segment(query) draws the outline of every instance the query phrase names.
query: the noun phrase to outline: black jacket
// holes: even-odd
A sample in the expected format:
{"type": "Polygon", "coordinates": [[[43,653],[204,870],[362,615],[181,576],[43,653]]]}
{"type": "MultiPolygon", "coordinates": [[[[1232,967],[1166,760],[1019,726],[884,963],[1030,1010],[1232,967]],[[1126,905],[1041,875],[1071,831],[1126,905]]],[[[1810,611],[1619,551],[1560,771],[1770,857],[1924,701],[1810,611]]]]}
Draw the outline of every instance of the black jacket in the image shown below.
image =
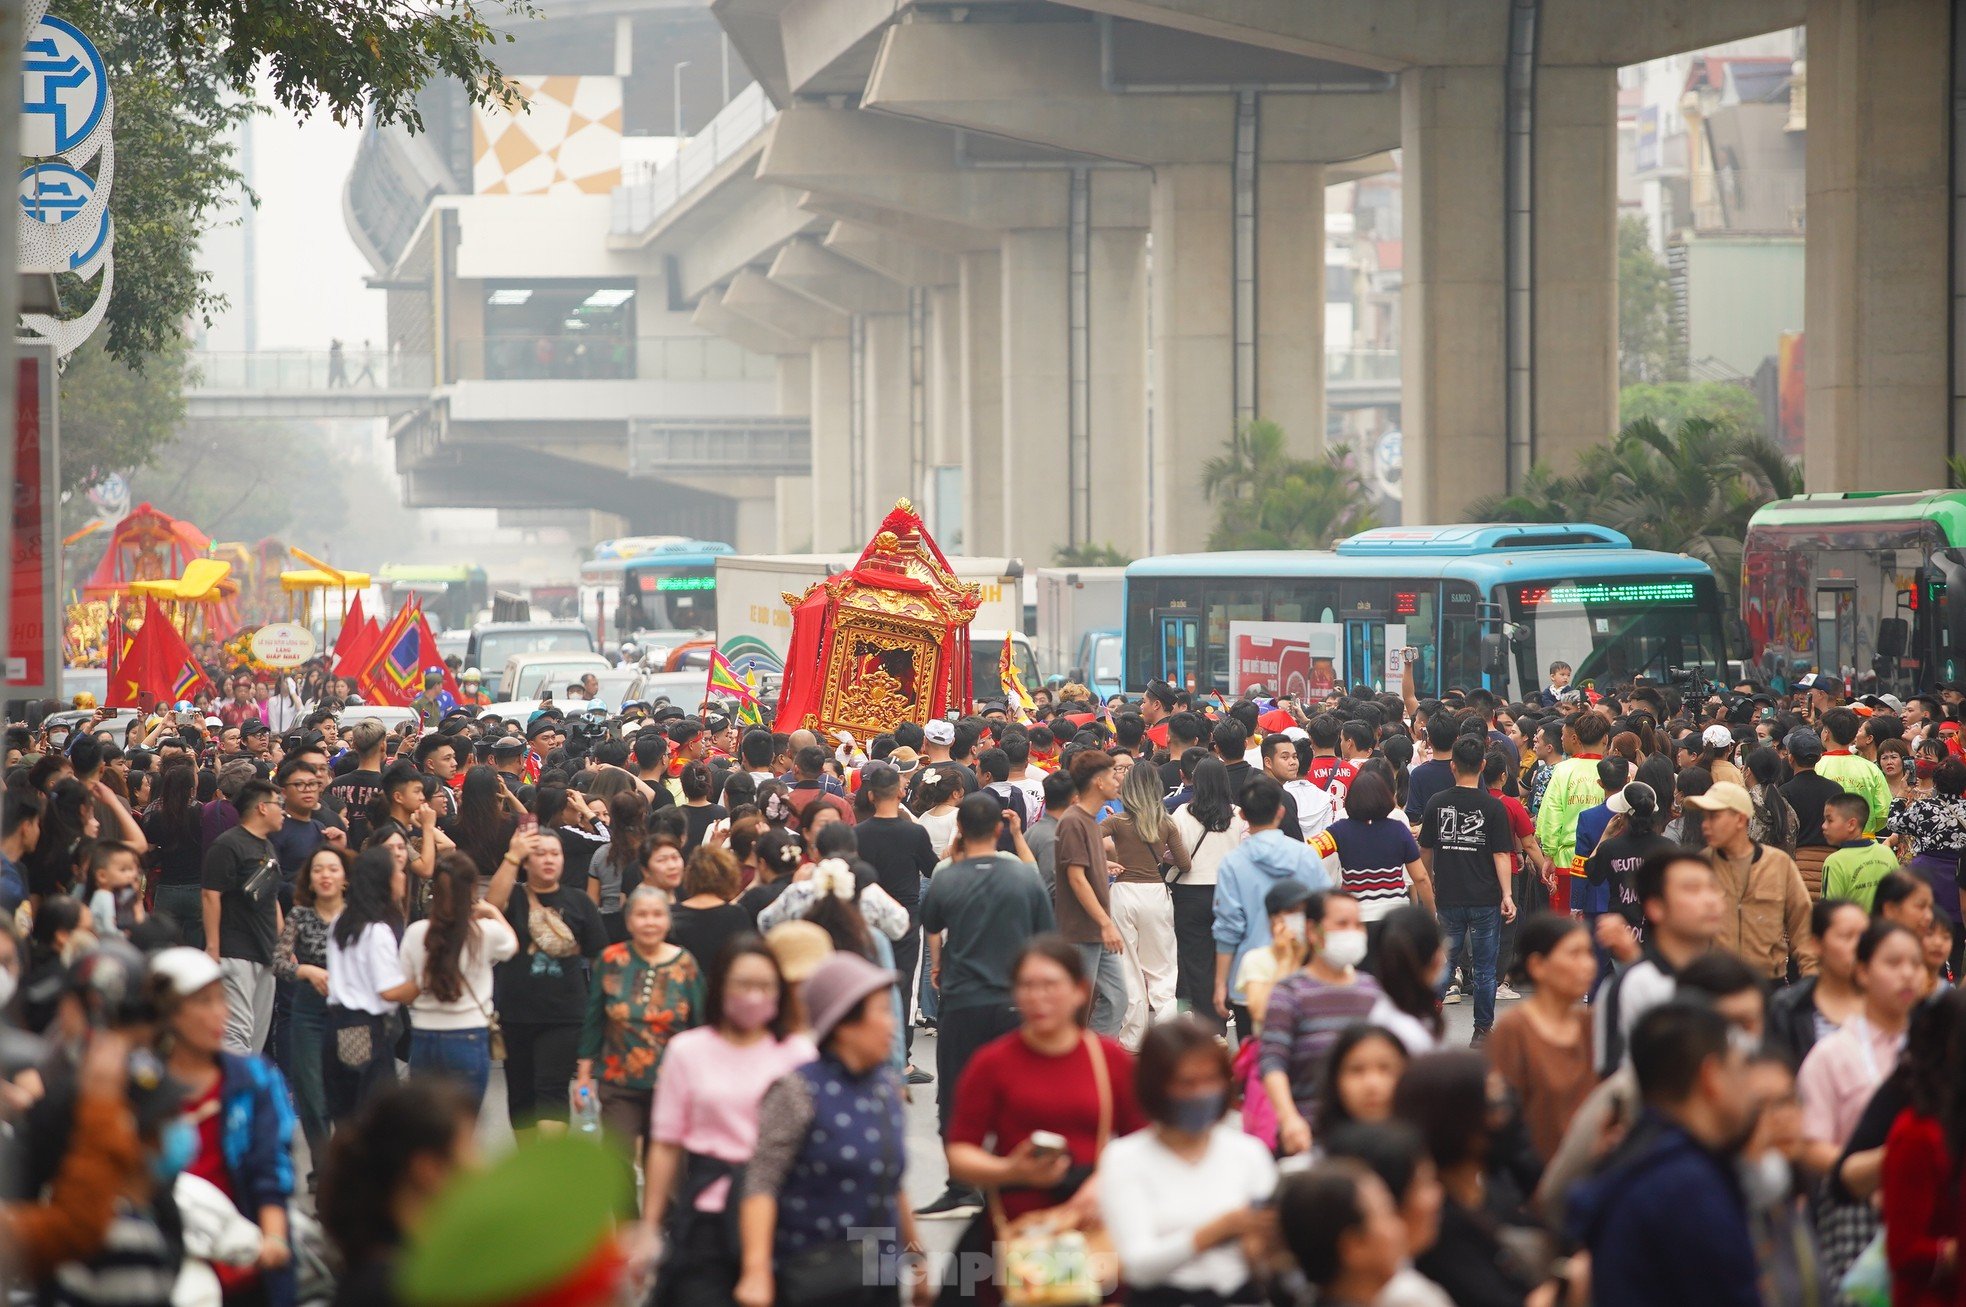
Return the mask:
{"type": "Polygon", "coordinates": [[[1775,992],[1769,1001],[1766,1023],[1765,1047],[1780,1053],[1797,1068],[1816,1042],[1814,994],[1818,978],[1811,976],[1775,992]]]}

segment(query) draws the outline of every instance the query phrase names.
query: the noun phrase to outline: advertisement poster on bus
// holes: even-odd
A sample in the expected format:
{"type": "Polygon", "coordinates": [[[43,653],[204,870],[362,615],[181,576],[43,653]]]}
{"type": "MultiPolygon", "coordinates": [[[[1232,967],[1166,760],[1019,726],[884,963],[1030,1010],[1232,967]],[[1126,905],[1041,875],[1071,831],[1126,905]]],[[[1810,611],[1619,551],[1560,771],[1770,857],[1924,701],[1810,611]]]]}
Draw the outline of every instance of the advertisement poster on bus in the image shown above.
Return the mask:
{"type": "Polygon", "coordinates": [[[1306,702],[1329,698],[1338,693],[1341,683],[1342,626],[1334,623],[1234,622],[1230,623],[1231,661],[1230,692],[1239,695],[1260,690],[1270,695],[1287,694],[1306,702]]]}

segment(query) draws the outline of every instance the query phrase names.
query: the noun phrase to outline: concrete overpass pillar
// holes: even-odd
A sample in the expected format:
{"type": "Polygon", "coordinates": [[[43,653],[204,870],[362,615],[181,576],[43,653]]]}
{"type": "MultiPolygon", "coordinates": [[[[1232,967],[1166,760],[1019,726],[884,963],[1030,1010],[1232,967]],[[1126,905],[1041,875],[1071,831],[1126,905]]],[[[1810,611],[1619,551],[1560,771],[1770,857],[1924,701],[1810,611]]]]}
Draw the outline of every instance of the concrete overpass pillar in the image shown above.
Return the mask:
{"type": "MultiPolygon", "coordinates": [[[[1088,474],[1086,543],[1111,545],[1136,557],[1149,553],[1148,512],[1156,488],[1144,453],[1148,443],[1146,364],[1148,349],[1148,216],[1138,173],[1091,172],[1091,203],[1087,258],[1087,374],[1088,474]]],[[[1039,561],[1026,557],[1028,566],[1049,565],[1049,551],[1039,561]]]]}
{"type": "Polygon", "coordinates": [[[1402,380],[1405,521],[1420,523],[1456,521],[1469,500],[1506,486],[1506,417],[1503,73],[1498,67],[1429,67],[1402,74],[1403,227],[1404,237],[1402,380]]]}
{"type": "MultiPolygon", "coordinates": [[[[794,552],[810,541],[813,525],[813,490],[811,476],[776,477],[772,549],[779,552],[794,552]]],[[[811,355],[810,351],[800,354],[783,354],[775,356],[777,412],[781,415],[811,417],[813,397],[811,355]]]]}
{"type": "Polygon", "coordinates": [[[856,541],[850,512],[852,461],[852,371],[849,339],[843,335],[815,338],[810,347],[811,400],[810,411],[813,464],[810,548],[816,552],[846,552],[858,549],[865,541],[856,541]]]}
{"type": "Polygon", "coordinates": [[[963,553],[984,556],[1006,554],[1006,489],[1001,472],[1004,462],[1004,370],[1003,259],[998,249],[960,254],[957,287],[960,304],[959,374],[961,426],[960,444],[963,473],[963,553]]]}
{"type": "Polygon", "coordinates": [[[863,342],[861,364],[863,371],[864,435],[855,474],[861,478],[862,489],[857,499],[863,517],[854,524],[855,541],[863,544],[898,498],[917,496],[915,439],[911,415],[911,359],[909,317],[905,314],[867,314],[858,319],[863,342]]]}
{"type": "Polygon", "coordinates": [[[1321,163],[1260,162],[1257,169],[1255,250],[1256,416],[1276,421],[1291,438],[1292,447],[1302,452],[1321,451],[1325,445],[1325,168],[1321,163]]]}
{"type": "Polygon", "coordinates": [[[959,287],[954,283],[926,287],[927,457],[922,503],[938,540],[955,540],[963,516],[959,483],[944,475],[946,469],[955,469],[959,479],[963,457],[961,400],[962,308],[959,287]],[[950,491],[953,502],[944,502],[943,492],[950,491]]]}
{"type": "Polygon", "coordinates": [[[1214,519],[1213,506],[1204,498],[1198,471],[1204,461],[1223,452],[1234,431],[1233,213],[1231,169],[1225,164],[1176,164],[1155,168],[1151,204],[1154,256],[1152,299],[1155,409],[1151,445],[1152,496],[1149,532],[1151,553],[1182,552],[1203,549],[1214,519]]]}
{"type": "Polygon", "coordinates": [[[1055,548],[1067,542],[1070,517],[1069,479],[1065,463],[1070,441],[1070,342],[1068,329],[1069,253],[1065,228],[1005,231],[1001,243],[1002,458],[996,466],[972,465],[970,475],[998,480],[1002,509],[1002,534],[1007,550],[1024,558],[1028,566],[1049,565],[1055,548]]]}
{"type": "Polygon", "coordinates": [[[1807,144],[1806,342],[1807,366],[1805,477],[1809,490],[1901,489],[1946,484],[1949,420],[1948,295],[1951,5],[1942,0],[1810,0],[1807,17],[1810,120],[1807,144]]]}
{"type": "Polygon", "coordinates": [[[1583,450],[1607,442],[1617,429],[1619,379],[1617,301],[1616,69],[1609,67],[1543,66],[1536,71],[1535,143],[1534,458],[1567,473],[1583,450]]]}

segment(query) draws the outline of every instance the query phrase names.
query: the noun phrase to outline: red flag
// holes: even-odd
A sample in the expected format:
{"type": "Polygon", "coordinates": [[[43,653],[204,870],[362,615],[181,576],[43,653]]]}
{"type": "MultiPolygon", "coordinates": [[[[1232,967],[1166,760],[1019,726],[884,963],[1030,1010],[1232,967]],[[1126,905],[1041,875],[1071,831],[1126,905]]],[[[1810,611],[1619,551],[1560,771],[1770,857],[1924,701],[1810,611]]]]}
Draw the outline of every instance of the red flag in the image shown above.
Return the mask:
{"type": "Polygon", "coordinates": [[[368,645],[372,624],[364,613],[359,592],[346,614],[332,651],[332,665],[337,675],[346,676],[368,645]]]}
{"type": "Polygon", "coordinates": [[[201,686],[217,694],[183,638],[152,597],[146,596],[144,623],[120,660],[116,679],[109,688],[109,696],[116,706],[138,706],[138,695],[148,695],[158,702],[168,703],[190,698],[201,686]]]}

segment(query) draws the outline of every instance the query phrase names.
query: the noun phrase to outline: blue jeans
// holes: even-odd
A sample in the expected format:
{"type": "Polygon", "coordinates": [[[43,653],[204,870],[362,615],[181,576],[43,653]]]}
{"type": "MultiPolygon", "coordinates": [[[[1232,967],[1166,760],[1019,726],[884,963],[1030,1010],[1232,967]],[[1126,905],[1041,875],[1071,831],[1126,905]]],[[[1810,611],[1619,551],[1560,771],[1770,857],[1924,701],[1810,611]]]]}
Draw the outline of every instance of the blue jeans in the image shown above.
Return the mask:
{"type": "Polygon", "coordinates": [[[1084,964],[1086,974],[1093,986],[1093,996],[1088,1024],[1092,1032],[1112,1038],[1118,1038],[1128,1004],[1127,987],[1121,954],[1108,952],[1101,943],[1075,943],[1084,964]]]}
{"type": "Polygon", "coordinates": [[[448,1075],[457,1080],[474,1101],[481,1104],[487,1088],[491,1064],[489,1030],[485,1028],[450,1030],[412,1029],[410,1051],[411,1076],[448,1075]]]}
{"type": "Polygon", "coordinates": [[[201,951],[204,947],[201,888],[197,885],[160,884],[156,888],[153,901],[156,911],[170,916],[178,927],[182,944],[201,951]]]}
{"type": "Polygon", "coordinates": [[[1500,907],[1443,907],[1438,908],[1439,923],[1447,943],[1447,974],[1449,978],[1461,962],[1464,948],[1471,953],[1468,968],[1474,1007],[1474,1030],[1483,1034],[1493,1027],[1500,924],[1500,907]]]}
{"type": "Polygon", "coordinates": [[[307,982],[299,982],[294,992],[289,1022],[292,1045],[288,1072],[299,1121],[309,1149],[312,1168],[318,1174],[325,1159],[330,1127],[322,1063],[323,1045],[326,1027],[326,1000],[307,982]]]}

